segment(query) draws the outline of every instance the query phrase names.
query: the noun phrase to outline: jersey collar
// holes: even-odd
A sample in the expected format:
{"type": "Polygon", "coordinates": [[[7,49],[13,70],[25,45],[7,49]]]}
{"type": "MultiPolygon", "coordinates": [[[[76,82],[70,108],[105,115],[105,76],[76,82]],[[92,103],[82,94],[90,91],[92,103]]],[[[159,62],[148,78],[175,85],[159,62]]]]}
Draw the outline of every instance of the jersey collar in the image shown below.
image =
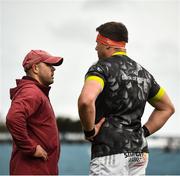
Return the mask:
{"type": "Polygon", "coordinates": [[[115,52],[112,56],[117,55],[126,55],[128,54],[124,51],[117,51],[119,52],[115,52]]]}

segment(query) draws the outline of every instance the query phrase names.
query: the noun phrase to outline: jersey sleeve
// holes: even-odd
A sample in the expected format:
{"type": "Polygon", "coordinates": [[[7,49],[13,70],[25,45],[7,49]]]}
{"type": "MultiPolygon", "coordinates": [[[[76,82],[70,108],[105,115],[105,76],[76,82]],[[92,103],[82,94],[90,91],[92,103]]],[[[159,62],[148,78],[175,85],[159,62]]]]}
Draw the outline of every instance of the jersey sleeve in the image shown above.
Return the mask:
{"type": "Polygon", "coordinates": [[[97,76],[89,76],[85,79],[86,81],[90,80],[94,80],[98,82],[99,83],[100,83],[102,90],[104,87],[104,80],[101,78],[97,76]]]}
{"type": "Polygon", "coordinates": [[[159,101],[161,99],[165,92],[165,90],[161,87],[160,86],[155,80],[152,76],[152,83],[149,94],[148,99],[148,101],[152,103],[153,102],[159,101]]]}
{"type": "Polygon", "coordinates": [[[85,80],[95,80],[101,84],[102,88],[104,88],[105,82],[106,84],[107,74],[107,70],[105,65],[98,63],[96,64],[91,66],[85,76],[85,80]]]}

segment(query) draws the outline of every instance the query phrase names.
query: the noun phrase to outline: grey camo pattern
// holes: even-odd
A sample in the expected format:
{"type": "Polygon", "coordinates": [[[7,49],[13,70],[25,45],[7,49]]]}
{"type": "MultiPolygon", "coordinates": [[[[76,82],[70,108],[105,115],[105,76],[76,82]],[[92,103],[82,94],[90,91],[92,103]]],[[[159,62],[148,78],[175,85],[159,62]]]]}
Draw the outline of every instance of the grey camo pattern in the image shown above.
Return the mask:
{"type": "Polygon", "coordinates": [[[106,120],[101,129],[99,133],[92,144],[92,159],[96,157],[103,156],[120,153],[133,152],[148,152],[147,142],[143,134],[143,131],[141,127],[141,120],[147,100],[156,95],[160,87],[149,72],[140,65],[133,60],[126,56],[116,55],[111,57],[100,60],[95,64],[90,67],[86,75],[86,77],[90,75],[95,75],[100,77],[104,80],[105,84],[104,89],[98,97],[96,101],[96,124],[104,116],[106,120]]]}

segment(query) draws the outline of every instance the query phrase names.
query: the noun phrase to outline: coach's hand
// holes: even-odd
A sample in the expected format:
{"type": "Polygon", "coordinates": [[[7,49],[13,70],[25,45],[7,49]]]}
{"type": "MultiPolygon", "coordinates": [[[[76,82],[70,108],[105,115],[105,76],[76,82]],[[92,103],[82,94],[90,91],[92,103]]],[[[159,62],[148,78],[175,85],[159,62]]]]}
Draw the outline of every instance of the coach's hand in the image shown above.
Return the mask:
{"type": "Polygon", "coordinates": [[[36,148],[36,150],[33,156],[35,156],[33,157],[43,158],[44,161],[45,159],[45,162],[48,158],[47,152],[39,145],[37,145],[36,148]]]}

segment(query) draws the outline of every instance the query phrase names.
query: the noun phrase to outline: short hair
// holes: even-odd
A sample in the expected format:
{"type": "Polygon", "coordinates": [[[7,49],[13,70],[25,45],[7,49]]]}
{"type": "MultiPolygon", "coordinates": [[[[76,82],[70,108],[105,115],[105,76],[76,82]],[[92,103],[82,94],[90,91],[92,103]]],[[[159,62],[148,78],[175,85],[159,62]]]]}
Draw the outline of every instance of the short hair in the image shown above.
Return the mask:
{"type": "Polygon", "coordinates": [[[112,40],[117,41],[123,41],[127,43],[128,41],[128,31],[126,27],[123,23],[117,22],[108,22],[106,23],[105,23],[96,28],[96,32],[97,31],[102,35],[112,40]]]}

